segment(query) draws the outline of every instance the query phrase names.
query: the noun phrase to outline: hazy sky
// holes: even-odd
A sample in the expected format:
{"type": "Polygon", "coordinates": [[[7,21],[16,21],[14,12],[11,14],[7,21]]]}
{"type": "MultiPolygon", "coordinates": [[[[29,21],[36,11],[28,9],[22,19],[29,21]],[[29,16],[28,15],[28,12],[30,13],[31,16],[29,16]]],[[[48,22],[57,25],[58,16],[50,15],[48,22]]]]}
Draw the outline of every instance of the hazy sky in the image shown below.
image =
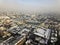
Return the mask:
{"type": "Polygon", "coordinates": [[[13,7],[13,5],[18,6],[16,5],[21,6],[21,5],[24,6],[22,5],[27,6],[39,6],[37,7],[44,6],[48,6],[46,7],[51,6],[53,6],[56,2],[56,0],[0,0],[0,4],[8,5],[6,4],[11,5],[11,3],[13,7]]]}
{"type": "Polygon", "coordinates": [[[37,10],[46,11],[44,10],[49,11],[57,11],[55,12],[60,11],[60,0],[0,0],[0,7],[7,8],[11,8],[11,9],[15,8],[13,9],[23,10],[27,10],[32,11],[30,10],[35,11],[37,10]]]}

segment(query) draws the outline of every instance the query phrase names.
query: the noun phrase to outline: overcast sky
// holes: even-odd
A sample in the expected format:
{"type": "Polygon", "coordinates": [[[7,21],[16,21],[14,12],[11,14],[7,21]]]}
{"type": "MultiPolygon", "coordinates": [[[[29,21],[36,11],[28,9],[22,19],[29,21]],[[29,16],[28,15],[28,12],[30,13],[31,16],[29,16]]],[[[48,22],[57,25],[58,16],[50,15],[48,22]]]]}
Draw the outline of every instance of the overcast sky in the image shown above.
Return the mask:
{"type": "Polygon", "coordinates": [[[25,10],[27,10],[32,11],[30,10],[35,11],[40,11],[38,10],[43,11],[51,11],[60,12],[60,0],[0,0],[0,7],[12,9],[25,10]]]}

